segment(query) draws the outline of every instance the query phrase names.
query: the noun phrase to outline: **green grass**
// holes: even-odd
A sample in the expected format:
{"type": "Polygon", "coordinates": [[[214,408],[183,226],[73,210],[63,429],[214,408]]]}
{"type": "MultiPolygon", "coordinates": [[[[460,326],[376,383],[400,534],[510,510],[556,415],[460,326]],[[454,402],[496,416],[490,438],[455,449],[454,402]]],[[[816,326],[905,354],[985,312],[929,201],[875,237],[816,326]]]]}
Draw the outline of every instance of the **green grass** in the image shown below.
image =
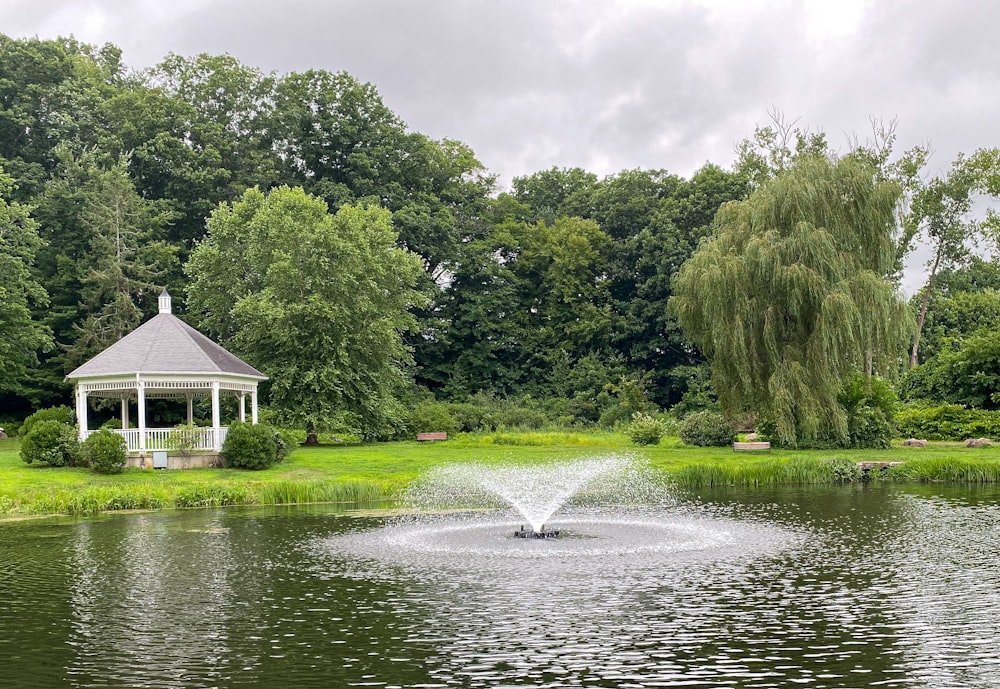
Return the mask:
{"type": "Polygon", "coordinates": [[[404,442],[363,445],[330,445],[298,448],[285,462],[263,471],[204,469],[169,471],[129,470],[118,476],[97,475],[88,470],[24,464],[18,455],[18,440],[0,441],[0,516],[59,514],[92,514],[100,511],[255,504],[353,503],[369,504],[393,500],[420,474],[445,463],[533,463],[557,461],[614,452],[631,452],[677,485],[687,487],[726,485],[753,486],[834,482],[846,476],[857,461],[904,461],[878,479],[904,481],[1000,482],[1000,447],[965,449],[961,443],[934,443],[920,450],[898,447],[882,451],[783,451],[735,454],[730,448],[702,448],[686,446],[671,438],[657,446],[636,447],[625,436],[611,433],[529,432],[506,431],[489,434],[456,436],[445,442],[404,442]]]}

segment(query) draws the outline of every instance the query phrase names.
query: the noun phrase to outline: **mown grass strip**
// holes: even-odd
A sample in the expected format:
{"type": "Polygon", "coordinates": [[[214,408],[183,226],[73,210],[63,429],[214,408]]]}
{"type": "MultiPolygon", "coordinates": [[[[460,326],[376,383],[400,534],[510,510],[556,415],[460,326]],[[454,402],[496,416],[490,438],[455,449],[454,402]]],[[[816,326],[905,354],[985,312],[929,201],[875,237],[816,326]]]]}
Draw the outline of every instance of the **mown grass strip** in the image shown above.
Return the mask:
{"type": "Polygon", "coordinates": [[[685,446],[675,439],[665,439],[660,445],[640,448],[630,444],[624,436],[612,433],[508,431],[478,435],[459,435],[440,443],[397,442],[367,445],[302,447],[283,463],[259,472],[216,469],[174,471],[129,470],[118,476],[99,476],[85,469],[59,468],[25,464],[19,459],[17,440],[0,441],[0,516],[58,514],[83,515],[118,510],[319,503],[372,504],[395,500],[418,476],[435,467],[451,463],[540,463],[622,452],[632,453],[677,486],[693,488],[716,486],[764,486],[829,483],[859,479],[858,461],[903,461],[902,465],[871,474],[871,479],[914,482],[1000,483],[1000,447],[968,450],[958,443],[934,443],[917,451],[899,447],[877,451],[780,451],[753,455],[733,453],[730,448],[702,448],[685,446]]]}

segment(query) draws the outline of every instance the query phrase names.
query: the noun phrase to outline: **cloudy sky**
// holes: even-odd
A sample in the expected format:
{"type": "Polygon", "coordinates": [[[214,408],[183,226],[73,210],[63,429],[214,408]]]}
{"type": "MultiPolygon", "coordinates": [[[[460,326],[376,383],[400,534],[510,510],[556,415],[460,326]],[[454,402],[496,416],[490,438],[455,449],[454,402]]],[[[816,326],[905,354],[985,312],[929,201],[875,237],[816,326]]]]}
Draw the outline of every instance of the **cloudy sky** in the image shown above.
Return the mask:
{"type": "MultiPolygon", "coordinates": [[[[928,173],[943,174],[958,153],[999,145],[1000,99],[1000,1],[977,0],[0,0],[0,31],[14,37],[73,35],[84,42],[119,45],[129,66],[138,69],[156,64],[167,54],[227,53],[264,71],[282,73],[317,68],[345,72],[377,86],[386,104],[414,129],[436,138],[454,138],[471,145],[480,160],[508,186],[513,177],[553,167],[582,167],[601,176],[629,168],[664,169],[687,176],[707,162],[730,166],[736,145],[775,111],[804,129],[824,131],[834,146],[844,149],[851,138],[868,139],[872,120],[896,121],[897,151],[922,144],[934,151],[928,173]]],[[[910,295],[924,282],[928,249],[920,246],[909,259],[902,287],[910,295]]]]}
{"type": "Polygon", "coordinates": [[[928,143],[935,152],[932,165],[943,171],[958,152],[999,144],[995,131],[1000,110],[1000,43],[993,34],[1000,23],[1000,3],[990,0],[317,0],[1,0],[0,30],[9,35],[51,37],[72,34],[85,42],[118,44],[132,68],[154,65],[167,54],[230,53],[244,63],[280,73],[315,68],[347,72],[377,86],[385,102],[414,129],[435,137],[464,140],[501,180],[555,166],[580,166],[601,175],[629,168],[662,168],[687,176],[707,161],[730,165],[735,145],[776,108],[803,127],[826,131],[831,142],[844,147],[849,135],[867,136],[871,118],[897,119],[898,149],[928,143]]]}

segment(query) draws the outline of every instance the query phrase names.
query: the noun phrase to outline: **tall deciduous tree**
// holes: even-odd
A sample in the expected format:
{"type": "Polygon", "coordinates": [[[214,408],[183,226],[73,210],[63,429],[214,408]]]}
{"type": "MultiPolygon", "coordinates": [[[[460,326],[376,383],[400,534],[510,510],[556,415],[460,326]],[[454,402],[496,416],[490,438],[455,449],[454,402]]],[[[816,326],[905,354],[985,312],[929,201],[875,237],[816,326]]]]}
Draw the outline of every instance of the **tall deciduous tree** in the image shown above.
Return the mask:
{"type": "Polygon", "coordinates": [[[900,188],[880,180],[872,167],[851,156],[834,161],[822,156],[802,156],[774,178],[764,183],[744,201],[724,205],[717,214],[715,231],[678,273],[671,305],[686,333],[711,360],[714,383],[724,410],[730,415],[753,414],[775,421],[781,441],[792,444],[830,434],[846,440],[848,422],[836,398],[849,374],[866,368],[894,371],[909,333],[908,311],[888,278],[895,266],[894,215],[900,188]]]}
{"type": "Polygon", "coordinates": [[[30,270],[36,252],[41,244],[35,222],[29,215],[29,208],[16,202],[7,201],[12,185],[11,178],[0,172],[0,393],[14,390],[27,367],[36,361],[37,352],[51,347],[51,336],[49,330],[32,319],[32,307],[44,305],[47,300],[45,291],[32,276],[30,270]]]}
{"type": "Polygon", "coordinates": [[[280,187],[267,195],[253,188],[232,204],[223,204],[209,217],[207,238],[195,248],[185,269],[190,278],[189,305],[204,327],[224,340],[227,346],[269,376],[269,403],[281,423],[303,427],[312,434],[343,421],[351,424],[367,437],[377,437],[391,430],[400,413],[394,396],[406,379],[411,357],[402,340],[402,333],[416,326],[407,308],[424,298],[413,288],[423,268],[418,257],[396,247],[390,212],[372,206],[346,205],[331,216],[325,202],[297,188],[280,187]]]}
{"type": "Polygon", "coordinates": [[[986,214],[984,222],[973,213],[975,197],[980,194],[1000,196],[1000,149],[981,149],[968,158],[959,154],[945,178],[934,178],[917,190],[905,221],[908,237],[925,236],[932,250],[927,266],[928,270],[927,279],[922,290],[922,297],[910,357],[910,367],[919,365],[919,349],[922,332],[931,301],[937,291],[935,281],[940,270],[959,266],[968,259],[972,247],[984,238],[994,238],[998,224],[997,217],[991,208],[986,214]]]}

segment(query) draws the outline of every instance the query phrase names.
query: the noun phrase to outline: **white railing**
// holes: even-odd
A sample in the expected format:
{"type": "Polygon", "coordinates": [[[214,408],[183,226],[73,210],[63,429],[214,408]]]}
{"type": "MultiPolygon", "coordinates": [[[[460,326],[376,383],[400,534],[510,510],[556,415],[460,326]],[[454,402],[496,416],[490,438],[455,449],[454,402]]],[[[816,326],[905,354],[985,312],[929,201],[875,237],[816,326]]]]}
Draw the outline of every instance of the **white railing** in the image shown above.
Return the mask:
{"type": "MultiPolygon", "coordinates": [[[[139,453],[144,446],[145,451],[164,450],[177,452],[188,451],[213,451],[221,447],[225,440],[229,427],[212,428],[196,427],[192,429],[182,428],[149,428],[142,431],[136,428],[111,430],[125,439],[128,452],[139,453]],[[141,443],[143,432],[145,442],[141,443]]],[[[88,436],[95,431],[87,431],[85,435],[88,436]]]]}

